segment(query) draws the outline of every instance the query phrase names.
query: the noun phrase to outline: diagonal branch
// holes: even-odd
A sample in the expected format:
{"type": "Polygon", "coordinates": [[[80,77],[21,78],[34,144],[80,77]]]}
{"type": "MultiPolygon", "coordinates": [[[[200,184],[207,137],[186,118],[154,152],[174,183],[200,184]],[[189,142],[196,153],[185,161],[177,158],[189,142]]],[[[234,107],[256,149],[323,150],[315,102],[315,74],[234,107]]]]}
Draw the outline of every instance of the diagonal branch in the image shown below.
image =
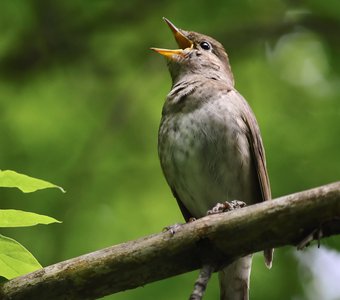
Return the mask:
{"type": "Polygon", "coordinates": [[[331,184],[279,198],[274,201],[269,201],[218,215],[211,215],[184,225],[173,235],[168,232],[156,234],[107,248],[72,259],[52,265],[32,273],[14,279],[0,286],[0,299],[93,299],[142,285],[199,268],[203,263],[212,262],[216,265],[227,263],[240,256],[246,255],[260,250],[287,245],[297,245],[308,236],[317,231],[317,239],[321,231],[323,237],[340,233],[340,182],[331,184]]]}

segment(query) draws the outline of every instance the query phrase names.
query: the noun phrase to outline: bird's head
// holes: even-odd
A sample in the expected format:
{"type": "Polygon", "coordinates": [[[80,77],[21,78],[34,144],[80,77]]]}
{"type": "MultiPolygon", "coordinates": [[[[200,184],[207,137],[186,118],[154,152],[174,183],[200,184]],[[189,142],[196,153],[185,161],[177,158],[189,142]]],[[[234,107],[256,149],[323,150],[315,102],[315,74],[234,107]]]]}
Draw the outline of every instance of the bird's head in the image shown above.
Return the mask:
{"type": "Polygon", "coordinates": [[[186,31],[178,28],[166,18],[163,18],[170,28],[180,49],[174,49],[174,50],[158,48],[150,48],[168,59],[169,70],[174,83],[186,76],[195,75],[202,75],[208,78],[212,78],[218,80],[222,80],[233,86],[233,77],[229,63],[228,55],[221,43],[210,37],[202,34],[190,31],[186,31]]]}

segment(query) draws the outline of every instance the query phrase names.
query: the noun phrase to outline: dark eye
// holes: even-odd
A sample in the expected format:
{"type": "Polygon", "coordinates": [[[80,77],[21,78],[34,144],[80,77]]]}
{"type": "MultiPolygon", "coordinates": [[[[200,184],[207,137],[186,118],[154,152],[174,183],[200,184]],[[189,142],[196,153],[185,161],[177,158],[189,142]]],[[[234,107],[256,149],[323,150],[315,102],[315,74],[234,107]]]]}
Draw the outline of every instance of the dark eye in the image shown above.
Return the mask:
{"type": "Polygon", "coordinates": [[[200,43],[200,47],[205,50],[210,50],[211,48],[211,46],[209,42],[204,41],[200,43]]]}

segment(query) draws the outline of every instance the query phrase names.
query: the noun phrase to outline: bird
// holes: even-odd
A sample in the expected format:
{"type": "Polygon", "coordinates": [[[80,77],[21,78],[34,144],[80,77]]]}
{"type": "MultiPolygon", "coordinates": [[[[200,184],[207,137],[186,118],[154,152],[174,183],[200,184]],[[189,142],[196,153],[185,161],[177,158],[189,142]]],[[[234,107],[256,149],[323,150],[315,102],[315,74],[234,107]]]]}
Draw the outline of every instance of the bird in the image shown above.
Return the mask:
{"type": "MultiPolygon", "coordinates": [[[[167,19],[163,18],[171,30],[178,45],[179,49],[150,48],[166,58],[172,81],[171,88],[164,103],[158,135],[158,152],[162,171],[186,221],[203,217],[216,203],[238,199],[248,205],[272,199],[264,148],[258,123],[252,110],[247,102],[234,86],[234,79],[227,54],[222,44],[213,38],[203,34],[178,28],[167,19]]],[[[242,300],[249,299],[249,284],[252,255],[239,258],[219,271],[220,293],[220,300],[242,300]]],[[[264,253],[265,263],[269,269],[272,265],[273,249],[266,249],[264,253]]]]}

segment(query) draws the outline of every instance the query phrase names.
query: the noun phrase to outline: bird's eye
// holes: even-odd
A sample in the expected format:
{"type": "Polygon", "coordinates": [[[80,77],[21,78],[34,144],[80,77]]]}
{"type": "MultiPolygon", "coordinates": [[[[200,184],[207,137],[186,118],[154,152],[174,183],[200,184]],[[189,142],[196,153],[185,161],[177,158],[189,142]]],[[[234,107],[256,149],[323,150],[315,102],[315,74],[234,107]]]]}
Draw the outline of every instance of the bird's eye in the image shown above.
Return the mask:
{"type": "Polygon", "coordinates": [[[210,50],[211,48],[211,44],[208,42],[204,41],[200,43],[200,47],[205,50],[210,50]]]}

